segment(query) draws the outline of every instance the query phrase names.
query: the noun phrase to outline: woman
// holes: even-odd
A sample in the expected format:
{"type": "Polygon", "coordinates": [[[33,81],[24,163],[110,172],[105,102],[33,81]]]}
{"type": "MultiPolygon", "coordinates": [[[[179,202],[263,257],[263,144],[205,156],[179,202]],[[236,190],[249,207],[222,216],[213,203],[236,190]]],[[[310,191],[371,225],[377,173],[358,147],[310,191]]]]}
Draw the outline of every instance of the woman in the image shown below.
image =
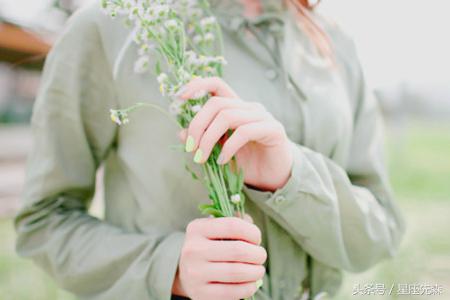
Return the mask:
{"type": "Polygon", "coordinates": [[[256,282],[264,276],[264,285],[256,294],[256,299],[317,299],[334,295],[339,287],[342,270],[361,271],[395,253],[404,230],[403,222],[390,194],[381,152],[381,133],[377,104],[365,84],[352,42],[336,27],[325,22],[312,12],[307,2],[270,0],[237,2],[212,0],[212,8],[223,26],[228,65],[223,80],[215,78],[194,80],[187,85],[179,96],[185,99],[203,89],[215,95],[196,116],[188,128],[179,134],[200,164],[206,160],[211,148],[228,129],[234,129],[234,133],[224,146],[219,162],[225,163],[234,153],[245,173],[248,211],[254,223],[236,218],[201,218],[196,207],[207,199],[204,188],[188,176],[181,166],[184,158],[192,159],[191,153],[182,154],[168,150],[168,146],[177,142],[177,129],[159,112],[148,110],[134,114],[131,124],[118,128],[107,118],[108,109],[124,107],[143,100],[162,106],[168,106],[159,94],[155,78],[133,73],[133,63],[137,56],[130,31],[118,20],[112,20],[101,12],[97,3],[78,12],[48,58],[32,121],[35,141],[29,164],[24,206],[16,220],[18,235],[17,249],[20,255],[31,258],[53,276],[61,286],[84,299],[169,299],[174,296],[196,299],[239,299],[249,297],[256,291],[256,282]],[[87,211],[94,192],[96,169],[104,164],[105,218],[100,220],[89,215],[87,211]]]}

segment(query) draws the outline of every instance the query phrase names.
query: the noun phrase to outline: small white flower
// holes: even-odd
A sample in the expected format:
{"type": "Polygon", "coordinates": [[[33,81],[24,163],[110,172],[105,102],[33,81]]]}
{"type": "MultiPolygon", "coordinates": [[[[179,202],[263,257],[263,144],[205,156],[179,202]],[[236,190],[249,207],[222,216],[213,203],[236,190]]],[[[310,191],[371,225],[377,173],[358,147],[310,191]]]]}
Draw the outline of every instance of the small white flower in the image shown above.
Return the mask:
{"type": "Polygon", "coordinates": [[[191,108],[192,112],[196,113],[195,114],[199,112],[202,108],[203,107],[199,104],[195,104],[197,105],[193,105],[191,108]]]}
{"type": "Polygon", "coordinates": [[[182,105],[185,103],[180,99],[177,99],[173,100],[169,107],[169,113],[175,116],[179,115],[182,111],[182,105]]]}
{"type": "Polygon", "coordinates": [[[227,65],[228,63],[226,59],[222,56],[218,56],[215,58],[217,63],[224,65],[227,65]]]}
{"type": "Polygon", "coordinates": [[[240,203],[241,202],[241,198],[240,194],[233,194],[235,195],[231,195],[230,199],[232,203],[236,205],[240,203]]]}
{"type": "Polygon", "coordinates": [[[177,21],[173,19],[169,19],[171,20],[168,20],[164,23],[165,27],[169,30],[173,30],[177,29],[179,25],[177,21]]]}
{"type": "Polygon", "coordinates": [[[172,92],[173,88],[170,84],[169,78],[167,74],[166,73],[162,73],[158,75],[157,80],[160,85],[159,87],[160,89],[161,94],[164,96],[168,94],[170,95],[172,92]]]}
{"type": "Polygon", "coordinates": [[[188,17],[192,19],[196,19],[200,18],[203,14],[203,11],[201,9],[197,8],[193,7],[195,8],[188,8],[187,13],[188,13],[188,17]]]}
{"type": "Polygon", "coordinates": [[[132,7],[129,12],[128,18],[131,20],[135,20],[140,19],[138,18],[144,14],[144,9],[141,7],[132,7]]]}
{"type": "Polygon", "coordinates": [[[157,78],[158,83],[162,84],[167,82],[168,78],[167,74],[165,73],[160,73],[157,78]]]}
{"type": "Polygon", "coordinates": [[[209,42],[214,41],[215,39],[214,33],[213,35],[211,32],[207,32],[209,33],[206,33],[204,37],[204,41],[209,42]]]}
{"type": "Polygon", "coordinates": [[[170,10],[170,6],[166,4],[159,4],[155,5],[152,5],[149,12],[153,15],[158,18],[166,17],[169,14],[170,10]]]}
{"type": "Polygon", "coordinates": [[[135,63],[134,67],[134,71],[139,74],[141,74],[147,72],[149,68],[150,62],[150,58],[147,56],[146,55],[139,57],[139,58],[135,63]]]}
{"type": "Polygon", "coordinates": [[[189,50],[185,53],[187,65],[191,66],[192,67],[198,66],[201,63],[197,54],[194,52],[190,50],[189,50]]]}
{"type": "Polygon", "coordinates": [[[120,110],[118,110],[110,109],[110,117],[113,122],[120,126],[121,125],[129,123],[128,113],[127,115],[127,113],[120,110]]]}
{"type": "Polygon", "coordinates": [[[144,43],[140,45],[138,52],[139,56],[143,56],[149,53],[154,47],[154,45],[152,44],[144,43]]]}
{"type": "Polygon", "coordinates": [[[212,26],[216,24],[216,18],[214,16],[211,16],[201,19],[200,24],[202,27],[208,27],[212,26]]]}

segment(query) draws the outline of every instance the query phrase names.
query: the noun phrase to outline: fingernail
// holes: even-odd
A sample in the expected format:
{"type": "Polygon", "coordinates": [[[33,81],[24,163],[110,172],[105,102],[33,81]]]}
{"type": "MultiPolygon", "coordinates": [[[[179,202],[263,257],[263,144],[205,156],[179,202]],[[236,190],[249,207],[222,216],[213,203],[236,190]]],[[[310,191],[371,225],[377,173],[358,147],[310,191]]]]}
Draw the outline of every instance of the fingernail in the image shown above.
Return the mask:
{"type": "Polygon", "coordinates": [[[193,159],[195,163],[200,163],[202,161],[203,155],[203,151],[200,149],[198,149],[195,154],[193,159]]]}
{"type": "Polygon", "coordinates": [[[191,152],[193,151],[195,146],[195,141],[194,139],[190,134],[187,138],[186,142],[185,147],[186,152],[191,152]]]}
{"type": "Polygon", "coordinates": [[[260,280],[256,281],[256,288],[259,289],[263,286],[263,279],[258,279],[260,280]]]}
{"type": "Polygon", "coordinates": [[[224,162],[224,158],[222,154],[222,152],[217,159],[217,164],[222,165],[224,162]]]}

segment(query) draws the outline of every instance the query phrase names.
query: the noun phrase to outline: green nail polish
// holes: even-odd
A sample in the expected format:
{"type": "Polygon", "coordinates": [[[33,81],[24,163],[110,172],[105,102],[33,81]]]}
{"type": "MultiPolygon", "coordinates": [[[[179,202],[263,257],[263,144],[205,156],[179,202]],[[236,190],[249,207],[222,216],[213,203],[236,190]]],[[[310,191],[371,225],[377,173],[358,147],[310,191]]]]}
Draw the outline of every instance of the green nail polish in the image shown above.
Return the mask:
{"type": "Polygon", "coordinates": [[[203,155],[203,151],[200,149],[198,149],[195,154],[193,159],[195,163],[200,163],[202,159],[203,155]]]}
{"type": "Polygon", "coordinates": [[[256,285],[257,289],[260,289],[263,285],[263,279],[259,279],[261,280],[256,281],[256,285]]]}
{"type": "Polygon", "coordinates": [[[193,151],[195,146],[195,142],[193,137],[189,135],[187,138],[186,142],[185,147],[186,152],[191,152],[193,151]]]}

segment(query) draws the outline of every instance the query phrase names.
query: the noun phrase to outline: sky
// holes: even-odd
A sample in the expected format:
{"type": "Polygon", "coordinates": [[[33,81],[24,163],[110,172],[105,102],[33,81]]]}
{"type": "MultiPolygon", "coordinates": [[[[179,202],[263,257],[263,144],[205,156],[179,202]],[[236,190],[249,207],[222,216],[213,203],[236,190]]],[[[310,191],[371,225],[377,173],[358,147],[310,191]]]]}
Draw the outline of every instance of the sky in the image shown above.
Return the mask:
{"type": "Polygon", "coordinates": [[[400,84],[406,82],[424,84],[443,84],[450,87],[450,1],[444,0],[323,0],[321,9],[322,13],[335,19],[340,24],[342,28],[352,36],[356,42],[359,54],[370,82],[376,87],[400,84]]]}
{"type": "MultiPolygon", "coordinates": [[[[361,61],[372,86],[379,87],[397,85],[405,82],[412,83],[436,83],[450,86],[450,16],[450,1],[446,0],[322,0],[320,7],[321,13],[337,21],[339,25],[355,39],[361,61]]],[[[7,15],[26,24],[31,24],[43,18],[43,10],[52,0],[0,0],[0,13],[7,15]]]]}

